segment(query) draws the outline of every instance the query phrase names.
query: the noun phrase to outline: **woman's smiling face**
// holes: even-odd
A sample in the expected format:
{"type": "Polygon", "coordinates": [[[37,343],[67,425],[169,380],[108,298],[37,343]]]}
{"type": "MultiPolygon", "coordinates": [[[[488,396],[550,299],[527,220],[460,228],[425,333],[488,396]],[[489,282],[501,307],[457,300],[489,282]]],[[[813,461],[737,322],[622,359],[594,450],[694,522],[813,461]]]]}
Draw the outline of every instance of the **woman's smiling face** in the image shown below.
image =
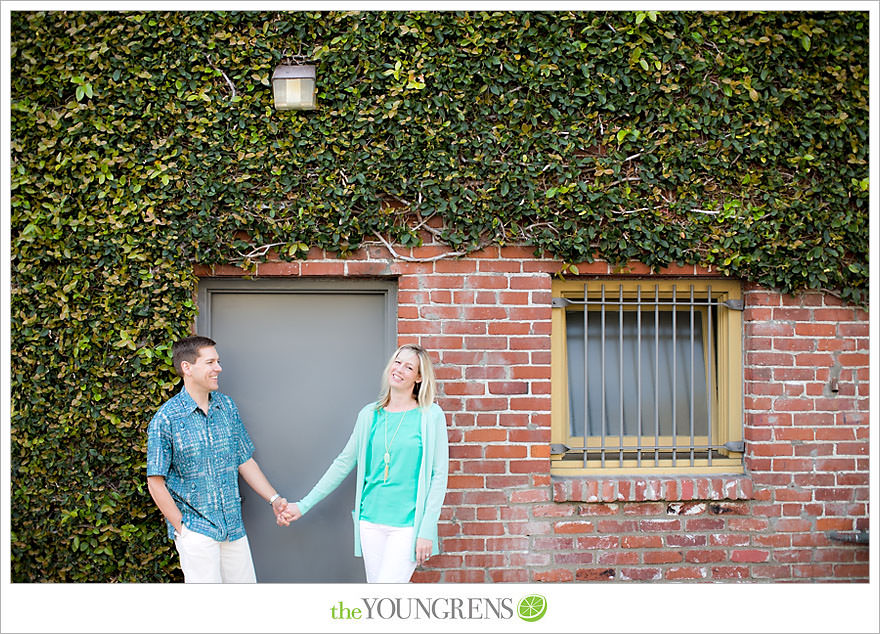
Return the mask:
{"type": "Polygon", "coordinates": [[[419,359],[418,355],[415,351],[408,349],[403,349],[397,355],[391,366],[389,374],[389,383],[392,388],[411,392],[416,382],[421,379],[419,369],[419,359]]]}

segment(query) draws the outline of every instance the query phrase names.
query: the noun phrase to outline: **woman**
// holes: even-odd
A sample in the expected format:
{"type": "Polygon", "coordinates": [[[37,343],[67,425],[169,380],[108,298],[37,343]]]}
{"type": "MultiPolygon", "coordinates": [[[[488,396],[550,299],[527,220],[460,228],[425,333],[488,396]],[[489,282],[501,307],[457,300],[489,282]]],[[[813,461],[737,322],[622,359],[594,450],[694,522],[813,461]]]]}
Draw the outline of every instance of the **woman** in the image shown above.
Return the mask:
{"type": "Polygon", "coordinates": [[[354,555],[364,557],[367,583],[408,583],[416,567],[439,551],[437,524],[446,492],[448,468],[448,442],[445,417],[440,407],[434,403],[436,382],[429,354],[419,345],[406,344],[398,348],[385,367],[379,400],[364,407],[358,414],[354,429],[346,445],[311,491],[298,502],[289,506],[293,519],[297,519],[334,490],[357,465],[355,506],[352,513],[355,526],[354,555]]]}

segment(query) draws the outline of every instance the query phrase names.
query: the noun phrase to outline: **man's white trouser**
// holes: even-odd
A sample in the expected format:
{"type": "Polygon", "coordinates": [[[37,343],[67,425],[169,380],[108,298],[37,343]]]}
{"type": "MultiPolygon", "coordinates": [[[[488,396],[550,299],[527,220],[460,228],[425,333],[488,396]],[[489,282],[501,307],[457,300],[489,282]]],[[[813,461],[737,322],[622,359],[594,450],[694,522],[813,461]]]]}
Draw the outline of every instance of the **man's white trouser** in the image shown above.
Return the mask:
{"type": "Polygon", "coordinates": [[[190,530],[182,524],[182,530],[177,533],[174,541],[180,556],[180,562],[186,583],[257,583],[249,544],[246,536],[233,541],[220,542],[212,538],[190,530]]]}
{"type": "Polygon", "coordinates": [[[414,527],[395,527],[373,523],[363,520],[359,520],[360,538],[367,583],[408,583],[417,565],[414,560],[413,541],[414,527]]]}

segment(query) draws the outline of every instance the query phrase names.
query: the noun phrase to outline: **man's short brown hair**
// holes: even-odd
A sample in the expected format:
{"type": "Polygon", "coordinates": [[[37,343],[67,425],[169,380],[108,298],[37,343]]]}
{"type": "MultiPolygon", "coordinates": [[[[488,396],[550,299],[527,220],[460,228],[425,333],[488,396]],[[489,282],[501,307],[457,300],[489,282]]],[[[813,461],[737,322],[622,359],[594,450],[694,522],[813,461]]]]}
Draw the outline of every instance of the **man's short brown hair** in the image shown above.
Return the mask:
{"type": "Polygon", "coordinates": [[[212,339],[202,336],[190,336],[175,342],[172,347],[172,358],[175,371],[179,376],[183,376],[181,366],[182,362],[194,363],[197,359],[201,349],[208,347],[213,347],[217,345],[212,339]]]}

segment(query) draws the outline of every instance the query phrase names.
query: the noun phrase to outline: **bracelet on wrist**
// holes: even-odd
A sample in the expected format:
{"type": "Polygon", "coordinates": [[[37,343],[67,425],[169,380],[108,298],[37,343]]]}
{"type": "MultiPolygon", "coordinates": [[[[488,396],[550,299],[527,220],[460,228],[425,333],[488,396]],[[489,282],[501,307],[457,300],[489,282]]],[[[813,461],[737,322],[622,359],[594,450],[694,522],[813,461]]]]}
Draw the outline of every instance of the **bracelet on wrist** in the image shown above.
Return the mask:
{"type": "Polygon", "coordinates": [[[274,505],[274,501],[278,499],[280,496],[281,495],[277,493],[270,497],[269,502],[270,505],[274,505]]]}

